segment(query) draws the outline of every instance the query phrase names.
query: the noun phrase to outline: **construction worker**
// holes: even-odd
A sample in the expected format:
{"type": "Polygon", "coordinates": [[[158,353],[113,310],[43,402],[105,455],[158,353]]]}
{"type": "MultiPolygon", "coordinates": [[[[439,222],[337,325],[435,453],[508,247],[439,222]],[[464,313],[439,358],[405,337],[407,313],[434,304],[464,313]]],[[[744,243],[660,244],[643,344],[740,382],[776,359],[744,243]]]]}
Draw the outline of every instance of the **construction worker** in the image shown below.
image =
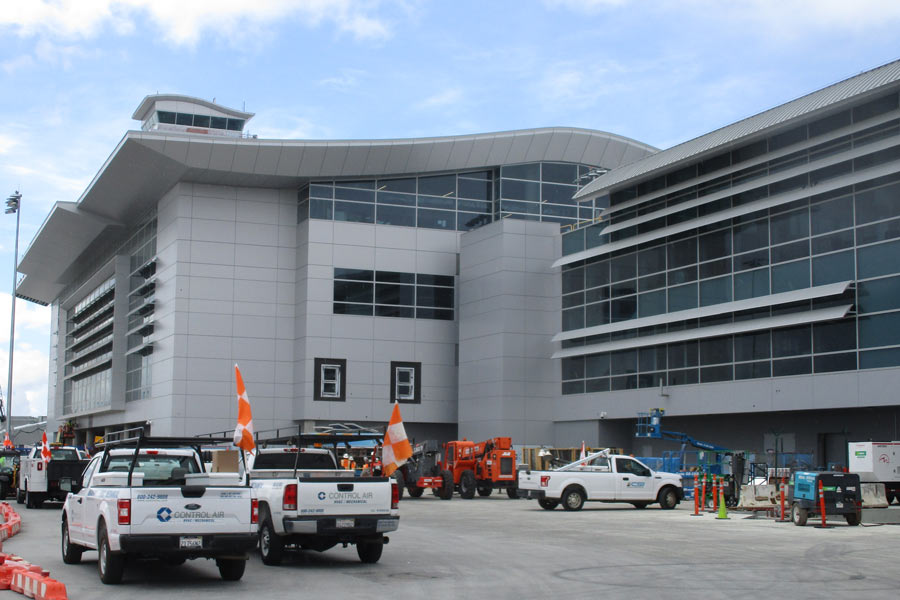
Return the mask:
{"type": "Polygon", "coordinates": [[[356,466],[355,462],[348,453],[344,453],[341,463],[342,469],[347,470],[355,470],[356,466]]]}

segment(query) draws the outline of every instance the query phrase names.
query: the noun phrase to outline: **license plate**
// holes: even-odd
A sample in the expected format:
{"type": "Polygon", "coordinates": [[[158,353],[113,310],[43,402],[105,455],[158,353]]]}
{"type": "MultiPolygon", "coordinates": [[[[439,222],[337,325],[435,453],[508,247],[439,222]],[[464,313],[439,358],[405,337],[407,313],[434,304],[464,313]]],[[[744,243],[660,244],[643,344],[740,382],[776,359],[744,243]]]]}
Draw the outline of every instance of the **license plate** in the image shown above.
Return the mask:
{"type": "Polygon", "coordinates": [[[60,482],[60,489],[63,491],[71,491],[72,487],[72,484],[71,479],[62,479],[60,482]]]}
{"type": "Polygon", "coordinates": [[[188,549],[203,548],[203,541],[201,536],[180,536],[180,548],[184,549],[188,549]]]}
{"type": "Polygon", "coordinates": [[[355,526],[355,519],[336,519],[336,528],[351,528],[355,526]]]}

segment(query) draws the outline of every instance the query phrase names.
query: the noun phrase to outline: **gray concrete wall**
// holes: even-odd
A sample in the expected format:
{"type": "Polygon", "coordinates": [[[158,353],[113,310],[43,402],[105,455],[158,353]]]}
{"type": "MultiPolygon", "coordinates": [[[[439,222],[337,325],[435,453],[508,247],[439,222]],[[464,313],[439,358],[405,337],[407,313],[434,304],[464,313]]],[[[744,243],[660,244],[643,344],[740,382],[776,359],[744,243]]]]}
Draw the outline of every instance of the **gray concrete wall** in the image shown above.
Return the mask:
{"type": "Polygon", "coordinates": [[[404,422],[455,425],[457,388],[455,357],[458,326],[455,321],[448,321],[332,314],[334,267],[455,276],[459,234],[454,231],[428,230],[394,226],[314,220],[302,223],[298,228],[295,343],[294,419],[325,422],[346,421],[386,423],[390,417],[390,361],[421,362],[421,403],[402,404],[404,422]],[[342,402],[314,400],[314,358],[347,359],[346,400],[342,402]]]}
{"type": "Polygon", "coordinates": [[[511,436],[515,445],[552,444],[554,405],[559,395],[559,363],[549,358],[555,348],[551,336],[559,330],[560,290],[560,273],[551,268],[552,261],[561,253],[558,224],[506,219],[464,234],[461,241],[460,270],[459,436],[477,440],[500,436],[511,436]]]}

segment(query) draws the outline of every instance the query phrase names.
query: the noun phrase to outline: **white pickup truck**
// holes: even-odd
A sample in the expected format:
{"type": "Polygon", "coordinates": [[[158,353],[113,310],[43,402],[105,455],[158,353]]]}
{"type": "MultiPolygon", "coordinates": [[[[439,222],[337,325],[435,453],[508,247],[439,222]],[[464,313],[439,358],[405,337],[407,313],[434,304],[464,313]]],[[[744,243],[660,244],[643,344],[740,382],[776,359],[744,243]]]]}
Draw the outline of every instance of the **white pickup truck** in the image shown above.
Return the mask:
{"type": "Polygon", "coordinates": [[[383,547],[389,540],[385,533],[396,530],[399,524],[399,490],[395,481],[386,477],[361,477],[355,471],[338,469],[332,452],[323,448],[288,447],[258,449],[249,471],[251,483],[259,499],[259,544],[262,561],[268,565],[280,564],[286,546],[293,545],[301,549],[324,551],[338,544],[355,544],[360,561],[374,564],[381,558],[383,547]]]}
{"type": "Polygon", "coordinates": [[[41,443],[29,450],[28,455],[20,460],[17,495],[17,502],[26,504],[26,508],[39,508],[45,500],[64,500],[69,492],[77,492],[80,485],[81,475],[88,462],[75,447],[50,444],[51,460],[45,464],[41,455],[41,443]]]}
{"type": "Polygon", "coordinates": [[[552,510],[561,503],[565,510],[574,511],[580,510],[586,501],[630,503],[638,509],[657,502],[662,509],[672,509],[683,499],[684,495],[681,477],[676,474],[653,471],[641,462],[629,456],[611,454],[605,450],[590,455],[585,458],[552,471],[534,471],[520,468],[518,476],[518,496],[535,499],[543,509],[552,510]]]}
{"type": "Polygon", "coordinates": [[[257,544],[258,504],[251,487],[238,484],[233,473],[205,473],[200,457],[200,442],[190,438],[140,438],[134,443],[110,444],[90,461],[83,475],[81,490],[67,497],[62,511],[61,546],[63,561],[68,564],[78,564],[84,551],[97,549],[99,577],[103,583],[112,584],[121,582],[127,558],[158,558],[174,566],[199,557],[215,559],[222,578],[233,581],[242,578],[249,553],[257,544]]]}

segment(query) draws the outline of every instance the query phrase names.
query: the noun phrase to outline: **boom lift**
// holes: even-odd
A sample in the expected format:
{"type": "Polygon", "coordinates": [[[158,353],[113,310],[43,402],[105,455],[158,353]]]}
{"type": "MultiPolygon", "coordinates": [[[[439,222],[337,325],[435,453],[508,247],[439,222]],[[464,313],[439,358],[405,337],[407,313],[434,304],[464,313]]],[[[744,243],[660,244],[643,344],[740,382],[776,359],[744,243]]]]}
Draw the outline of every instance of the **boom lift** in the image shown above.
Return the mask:
{"type": "Polygon", "coordinates": [[[648,413],[638,413],[638,420],[635,433],[635,438],[668,440],[682,443],[680,451],[672,454],[662,470],[672,472],[681,472],[684,477],[689,478],[694,474],[686,471],[685,458],[687,445],[712,453],[714,461],[696,465],[699,470],[707,473],[726,476],[727,485],[725,489],[726,501],[731,505],[736,505],[745,467],[744,452],[737,451],[712,443],[698,440],[686,433],[664,430],[661,425],[661,419],[665,414],[665,409],[655,408],[648,413]]]}

